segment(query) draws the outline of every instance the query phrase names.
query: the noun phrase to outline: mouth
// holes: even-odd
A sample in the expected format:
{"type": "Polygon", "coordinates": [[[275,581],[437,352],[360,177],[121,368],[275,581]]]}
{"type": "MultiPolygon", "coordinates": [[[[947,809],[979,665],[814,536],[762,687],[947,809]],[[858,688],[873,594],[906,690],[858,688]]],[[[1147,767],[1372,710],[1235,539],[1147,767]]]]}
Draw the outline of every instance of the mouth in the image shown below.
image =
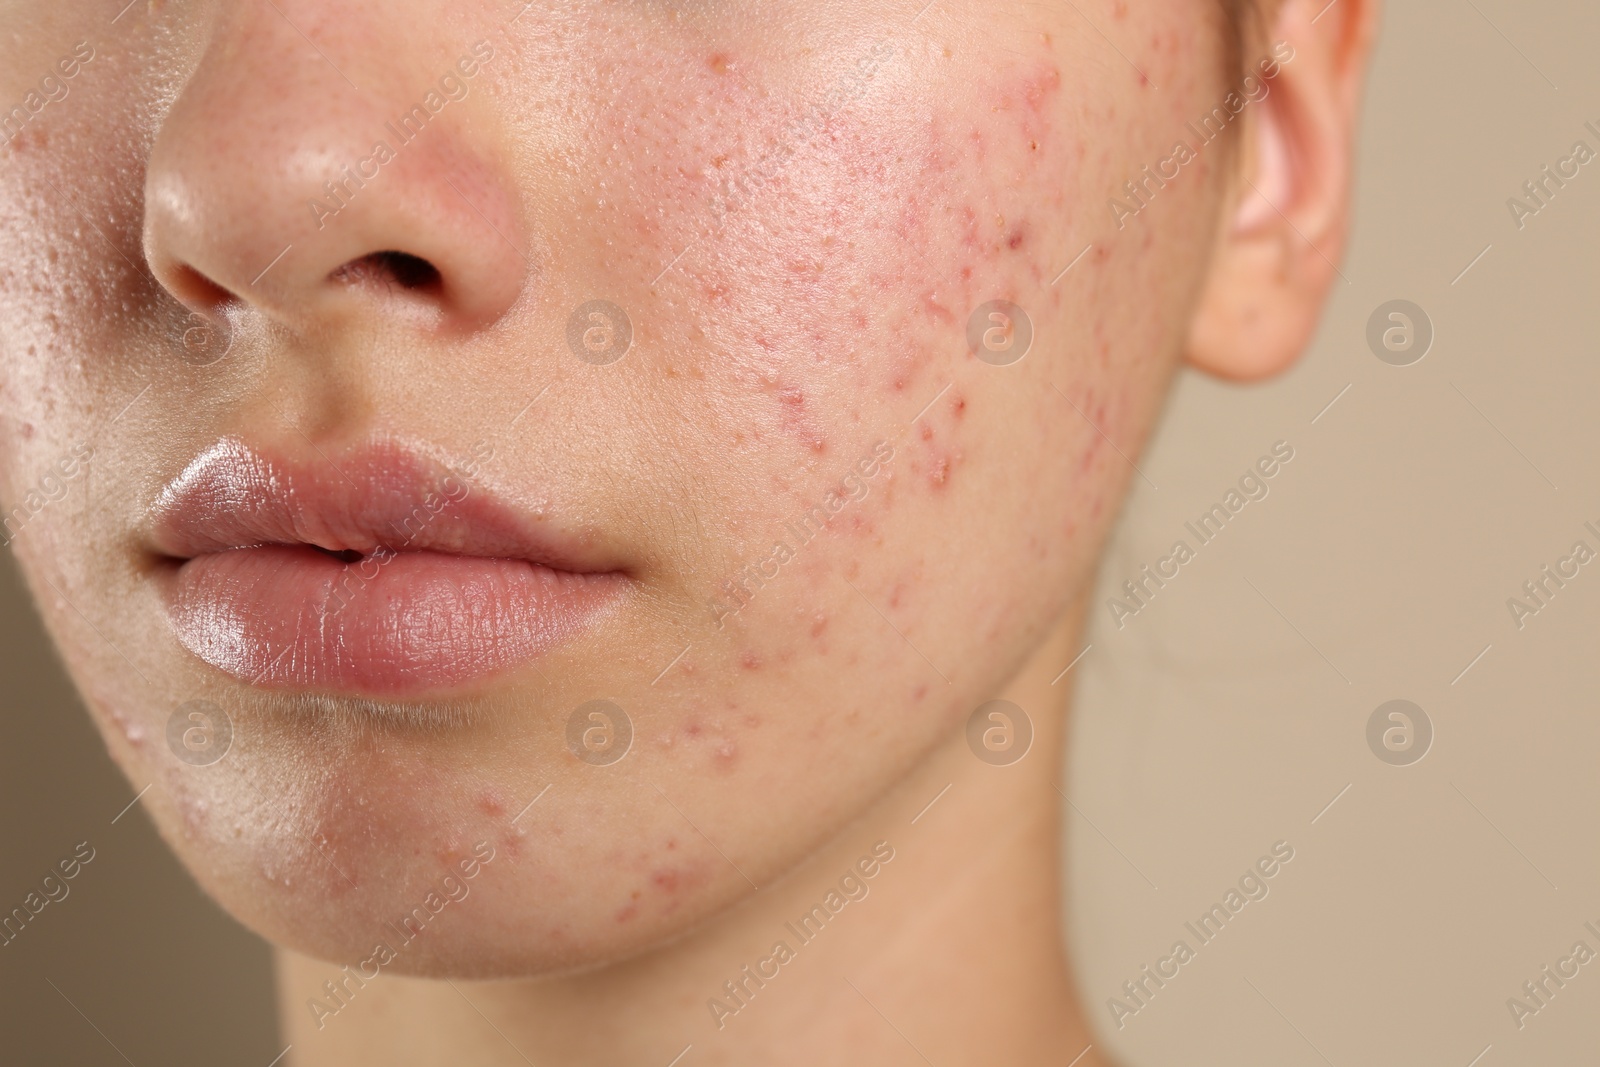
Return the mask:
{"type": "Polygon", "coordinates": [[[632,584],[618,557],[547,515],[518,512],[480,486],[467,470],[453,470],[394,444],[302,459],[269,456],[227,437],[201,454],[161,492],[153,509],[153,542],[167,615],[180,642],[202,661],[254,686],[380,697],[413,697],[447,693],[527,664],[592,625],[632,584]]]}

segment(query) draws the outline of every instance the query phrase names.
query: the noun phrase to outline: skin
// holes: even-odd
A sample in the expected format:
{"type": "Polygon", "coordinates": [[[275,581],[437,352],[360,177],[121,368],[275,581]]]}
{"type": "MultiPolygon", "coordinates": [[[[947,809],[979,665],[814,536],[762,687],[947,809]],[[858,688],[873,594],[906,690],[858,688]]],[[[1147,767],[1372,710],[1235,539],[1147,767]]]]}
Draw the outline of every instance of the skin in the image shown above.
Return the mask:
{"type": "Polygon", "coordinates": [[[12,540],[42,613],[109,747],[169,845],[224,908],[280,947],[282,1009],[295,1063],[666,1063],[688,1043],[701,1063],[895,1063],[1064,1062],[1093,1042],[1060,934],[1057,818],[1069,683],[1051,684],[1074,656],[1096,558],[1176,367],[1253,379],[1285,367],[1308,341],[1342,245],[1358,85],[1376,14],[1363,0],[1273,5],[1237,50],[1249,66],[1281,40],[1295,48],[1269,95],[1119,229],[1107,201],[1237,84],[1225,19],[1201,0],[1045,4],[840,2],[431,4],[138,4],[123,14],[74,0],[0,3],[0,105],[19,100],[80,40],[95,54],[0,153],[0,494],[9,515],[80,442],[94,457],[12,540]],[[592,625],[525,667],[418,699],[379,701],[251,686],[196,659],[172,633],[149,540],[152,502],[192,458],[227,436],[330,463],[365,443],[396,442],[458,469],[491,444],[470,485],[567,525],[620,562],[629,592],[592,625]],[[708,1003],[880,841],[894,851],[855,900],[737,1013],[719,1020],[708,1003]],[[481,40],[493,53],[418,137],[334,213],[308,205],[481,40]],[[322,985],[372,952],[449,875],[467,888],[340,1007],[322,985]],[[1028,756],[1004,768],[975,759],[964,729],[975,708],[999,696],[1023,707],[1036,734],[1028,756]],[[627,710],[635,735],[626,759],[594,767],[564,743],[572,709],[601,696],[627,710]],[[195,698],[223,706],[235,731],[227,756],[205,767],[178,761],[164,740],[175,707],[195,698]],[[624,358],[602,367],[575,358],[564,335],[573,308],[598,297],[626,310],[634,337],[624,358]],[[1019,363],[993,367],[967,347],[968,318],[993,298],[1024,307],[1036,339],[1019,363]],[[786,523],[833,492],[855,496],[734,610],[724,582],[769,556],[786,523]],[[437,274],[418,280],[374,252],[425,259],[437,274]],[[875,446],[892,456],[839,488],[875,446]],[[851,66],[872,76],[828,97],[851,66]],[[800,138],[790,123],[810,113],[821,132],[800,138]]]}

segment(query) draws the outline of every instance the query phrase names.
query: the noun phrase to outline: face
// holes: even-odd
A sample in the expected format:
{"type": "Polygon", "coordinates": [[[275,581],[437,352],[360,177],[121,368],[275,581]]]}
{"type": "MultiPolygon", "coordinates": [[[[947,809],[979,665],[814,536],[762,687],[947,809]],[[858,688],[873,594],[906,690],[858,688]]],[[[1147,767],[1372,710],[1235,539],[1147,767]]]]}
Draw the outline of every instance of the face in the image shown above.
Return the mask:
{"type": "Polygon", "coordinates": [[[617,959],[664,942],[797,863],[958,730],[1080,598],[1144,437],[1174,363],[1218,233],[1228,157],[1201,153],[1132,220],[1107,204],[1226,91],[1220,13],[1198,0],[997,5],[985,0],[699,3],[136,3],[122,12],[69,0],[0,3],[12,32],[1,47],[0,144],[0,478],[7,533],[97,725],[169,843],[215,898],[270,940],[342,963],[365,959],[417,914],[444,932],[400,947],[388,966],[415,974],[530,975],[617,959]]]}

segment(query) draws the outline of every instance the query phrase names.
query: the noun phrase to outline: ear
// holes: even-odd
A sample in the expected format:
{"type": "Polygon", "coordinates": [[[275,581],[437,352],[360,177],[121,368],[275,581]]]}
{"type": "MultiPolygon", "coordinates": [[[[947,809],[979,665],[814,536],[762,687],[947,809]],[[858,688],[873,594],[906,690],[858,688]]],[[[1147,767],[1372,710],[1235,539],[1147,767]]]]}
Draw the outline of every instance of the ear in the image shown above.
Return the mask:
{"type": "Polygon", "coordinates": [[[1290,366],[1310,340],[1344,249],[1352,181],[1353,143],[1360,103],[1360,88],[1377,21],[1378,0],[1283,0],[1271,19],[1266,45],[1246,73],[1260,79],[1276,65],[1276,76],[1263,80],[1269,94],[1249,107],[1229,198],[1231,220],[1220,234],[1206,284],[1190,324],[1186,355],[1192,366],[1223,378],[1248,380],[1270,376],[1290,366]]]}

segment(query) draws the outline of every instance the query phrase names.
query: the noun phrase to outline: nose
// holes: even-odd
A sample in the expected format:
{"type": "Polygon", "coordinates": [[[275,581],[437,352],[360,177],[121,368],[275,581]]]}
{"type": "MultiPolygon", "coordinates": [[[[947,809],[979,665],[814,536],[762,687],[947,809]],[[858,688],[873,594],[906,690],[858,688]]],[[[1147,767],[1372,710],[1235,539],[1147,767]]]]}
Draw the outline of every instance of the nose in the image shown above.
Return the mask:
{"type": "Polygon", "coordinates": [[[448,42],[384,14],[385,5],[330,4],[320,0],[223,5],[191,77],[158,129],[147,168],[143,241],[153,274],[177,299],[198,312],[215,313],[228,303],[242,304],[293,328],[306,329],[349,316],[394,315],[398,304],[434,329],[475,330],[497,321],[517,302],[529,276],[514,181],[497,145],[488,83],[497,50],[491,40],[448,42]]]}

